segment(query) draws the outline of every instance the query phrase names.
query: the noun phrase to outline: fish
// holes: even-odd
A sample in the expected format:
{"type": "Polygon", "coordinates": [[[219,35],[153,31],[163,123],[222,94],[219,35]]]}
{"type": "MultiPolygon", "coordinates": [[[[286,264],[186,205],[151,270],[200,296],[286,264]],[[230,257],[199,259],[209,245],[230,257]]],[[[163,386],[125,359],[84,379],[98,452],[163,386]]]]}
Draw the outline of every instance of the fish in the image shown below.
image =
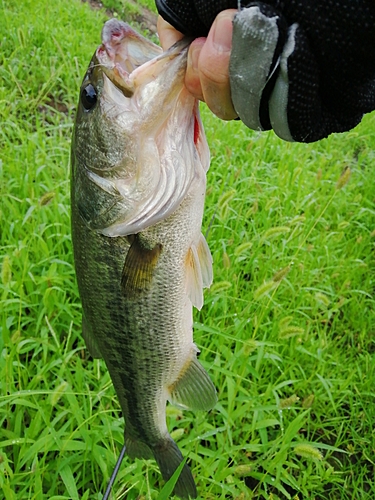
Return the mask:
{"type": "MultiPolygon", "coordinates": [[[[72,139],[71,156],[71,206],[72,236],[76,274],[82,306],[82,334],[91,356],[105,360],[125,419],[124,443],[129,458],[155,458],[164,480],[168,481],[183,460],[181,452],[169,433],[166,424],[166,401],[185,409],[209,411],[217,402],[216,388],[197,357],[199,351],[193,340],[193,306],[199,309],[203,306],[203,288],[211,285],[213,277],[211,253],[201,230],[210,155],[196,100],[184,86],[189,39],[182,39],[165,52],[120,20],[112,19],[106,22],[102,30],[102,42],[95,52],[82,83],[72,139]]],[[[197,498],[196,485],[189,467],[185,462],[173,492],[181,498],[197,498]]]]}

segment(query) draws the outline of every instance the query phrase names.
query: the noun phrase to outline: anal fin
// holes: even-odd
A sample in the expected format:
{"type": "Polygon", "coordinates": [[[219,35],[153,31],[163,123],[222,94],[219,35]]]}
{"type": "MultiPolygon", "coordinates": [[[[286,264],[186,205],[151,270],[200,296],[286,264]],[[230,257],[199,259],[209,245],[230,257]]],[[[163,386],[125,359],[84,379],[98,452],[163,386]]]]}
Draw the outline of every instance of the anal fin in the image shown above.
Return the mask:
{"type": "Polygon", "coordinates": [[[208,374],[196,357],[195,352],[184,366],[178,378],[169,388],[171,403],[184,408],[194,410],[202,410],[206,411],[213,408],[217,401],[216,390],[208,374]]]}

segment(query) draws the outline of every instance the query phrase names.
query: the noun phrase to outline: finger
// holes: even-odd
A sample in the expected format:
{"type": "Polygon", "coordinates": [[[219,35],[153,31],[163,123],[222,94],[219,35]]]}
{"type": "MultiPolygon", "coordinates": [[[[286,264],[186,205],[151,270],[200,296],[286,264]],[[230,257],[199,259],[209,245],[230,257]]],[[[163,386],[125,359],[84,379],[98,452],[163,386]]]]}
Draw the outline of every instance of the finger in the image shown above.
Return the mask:
{"type": "Polygon", "coordinates": [[[185,79],[185,84],[188,90],[195,98],[203,101],[204,99],[202,90],[201,86],[199,69],[198,68],[198,64],[201,51],[207,39],[202,37],[194,40],[191,44],[188,54],[187,69],[185,79]]]}
{"type": "Polygon", "coordinates": [[[163,50],[166,50],[183,37],[183,34],[178,31],[170,24],[166,21],[160,16],[158,16],[157,25],[157,29],[161,46],[162,46],[163,50]]]}
{"type": "Polygon", "coordinates": [[[198,68],[202,92],[204,100],[213,113],[223,120],[231,120],[237,117],[231,100],[229,74],[229,66],[232,38],[232,24],[233,18],[237,10],[233,9],[228,9],[220,13],[216,18],[211,28],[206,41],[201,48],[198,61],[198,68]]]}

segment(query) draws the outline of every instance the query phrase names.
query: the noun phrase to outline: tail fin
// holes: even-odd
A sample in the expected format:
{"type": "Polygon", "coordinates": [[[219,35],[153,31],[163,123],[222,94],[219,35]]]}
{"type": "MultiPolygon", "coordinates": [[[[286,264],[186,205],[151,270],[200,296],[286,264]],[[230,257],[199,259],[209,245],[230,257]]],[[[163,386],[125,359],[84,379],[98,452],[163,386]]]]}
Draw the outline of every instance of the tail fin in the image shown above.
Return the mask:
{"type": "MultiPolygon", "coordinates": [[[[163,477],[165,481],[169,480],[183,459],[183,457],[178,447],[171,437],[168,437],[153,448],[154,455],[163,477]]],[[[189,467],[185,464],[176,483],[174,490],[174,494],[184,499],[195,498],[197,497],[197,492],[193,477],[189,467]]]]}

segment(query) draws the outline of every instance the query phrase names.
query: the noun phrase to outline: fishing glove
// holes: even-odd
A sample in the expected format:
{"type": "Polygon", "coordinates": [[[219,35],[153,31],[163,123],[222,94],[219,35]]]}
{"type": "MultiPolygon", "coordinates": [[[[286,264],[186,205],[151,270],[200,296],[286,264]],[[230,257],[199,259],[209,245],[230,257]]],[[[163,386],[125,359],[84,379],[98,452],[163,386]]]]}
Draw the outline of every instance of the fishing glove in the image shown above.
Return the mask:
{"type": "MultiPolygon", "coordinates": [[[[364,114],[375,109],[375,0],[266,0],[262,2],[250,2],[241,0],[242,9],[236,14],[233,25],[232,49],[229,69],[232,101],[237,114],[248,127],[259,130],[273,129],[283,140],[305,142],[313,142],[328,136],[331,132],[343,132],[355,127],[361,120],[364,114]]],[[[237,0],[155,0],[162,17],[182,33],[193,36],[206,36],[215,18],[220,11],[238,6],[237,0]]]]}

